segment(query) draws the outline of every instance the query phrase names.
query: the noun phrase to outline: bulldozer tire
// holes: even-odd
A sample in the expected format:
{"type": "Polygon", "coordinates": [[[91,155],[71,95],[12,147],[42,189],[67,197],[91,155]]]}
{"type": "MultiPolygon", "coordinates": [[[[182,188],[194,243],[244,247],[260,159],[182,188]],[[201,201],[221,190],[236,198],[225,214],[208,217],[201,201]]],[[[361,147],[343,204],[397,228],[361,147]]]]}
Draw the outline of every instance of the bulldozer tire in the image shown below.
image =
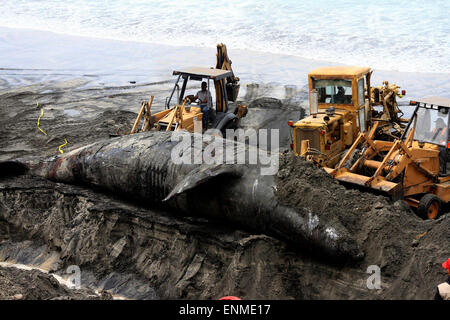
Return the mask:
{"type": "Polygon", "coordinates": [[[440,216],[442,208],[442,204],[441,201],[436,195],[432,194],[425,194],[420,201],[419,205],[417,209],[417,212],[420,217],[424,219],[436,219],[440,216]]]}

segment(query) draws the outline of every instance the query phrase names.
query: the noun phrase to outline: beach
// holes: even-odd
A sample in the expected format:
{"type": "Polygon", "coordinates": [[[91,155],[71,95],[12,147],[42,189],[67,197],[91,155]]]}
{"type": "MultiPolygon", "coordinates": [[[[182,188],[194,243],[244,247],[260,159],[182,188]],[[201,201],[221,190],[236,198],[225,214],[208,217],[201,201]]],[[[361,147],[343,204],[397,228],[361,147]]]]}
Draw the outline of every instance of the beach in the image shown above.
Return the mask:
{"type": "MultiPolygon", "coordinates": [[[[35,94],[26,101],[44,108],[43,125],[58,111],[74,120],[80,117],[91,118],[106,110],[137,113],[141,102],[154,95],[153,110],[161,111],[176,79],[172,74],[174,70],[197,66],[215,66],[215,47],[201,47],[181,46],[68,35],[39,30],[0,28],[2,48],[0,52],[1,67],[0,71],[1,93],[30,91],[35,94]],[[57,92],[64,92],[63,100],[51,98],[57,92]]],[[[285,148],[289,146],[288,120],[296,120],[309,111],[307,92],[307,75],[310,70],[319,67],[340,64],[295,56],[228,48],[235,74],[239,76],[241,83],[238,102],[247,102],[259,98],[268,97],[290,102],[289,111],[252,109],[250,115],[242,120],[242,128],[276,128],[281,130],[281,147],[285,148]]],[[[372,85],[381,86],[384,80],[397,84],[406,91],[406,96],[397,99],[401,108],[407,116],[414,110],[409,105],[410,100],[433,96],[450,97],[450,73],[399,72],[373,69],[372,85]]],[[[30,110],[29,127],[33,126],[41,111],[37,108],[30,110]]],[[[191,81],[187,92],[196,93],[199,88],[191,81]]],[[[10,116],[17,115],[13,105],[7,110],[10,116]]],[[[114,130],[131,130],[123,122],[122,127],[116,126],[114,130]]],[[[3,153],[15,148],[10,145],[3,153]]],[[[67,146],[69,151],[73,146],[74,141],[67,146]]],[[[58,124],[52,122],[53,127],[58,124]]]]}
{"type": "MultiPolygon", "coordinates": [[[[436,96],[450,98],[450,55],[448,26],[438,22],[449,4],[437,0],[435,6],[416,3],[406,15],[401,9],[409,2],[395,4],[382,1],[388,16],[373,3],[319,1],[313,4],[297,4],[293,1],[271,3],[248,1],[226,4],[183,3],[178,6],[164,1],[130,3],[120,0],[111,3],[79,1],[74,4],[45,1],[33,7],[32,2],[7,0],[0,21],[0,161],[29,157],[50,158],[130,130],[142,103],[154,95],[152,112],[162,111],[176,79],[171,72],[192,66],[215,67],[216,43],[226,43],[235,75],[239,77],[241,86],[237,102],[248,106],[248,115],[240,121],[243,129],[280,129],[280,152],[288,150],[292,139],[288,120],[298,120],[309,113],[308,90],[308,72],[318,67],[342,65],[368,66],[373,69],[371,84],[379,87],[385,79],[406,90],[406,96],[396,99],[406,116],[411,114],[410,100],[436,96]],[[410,20],[422,17],[424,10],[430,19],[413,24],[410,20]],[[200,11],[216,18],[201,18],[200,11]],[[202,9],[189,14],[191,7],[202,9]],[[350,18],[342,23],[337,16],[350,18]],[[369,8],[374,15],[364,17],[369,8]]],[[[130,299],[216,299],[231,292],[245,299],[430,299],[442,274],[437,262],[447,257],[447,245],[450,217],[447,213],[436,221],[423,221],[400,203],[342,188],[337,191],[348,199],[354,196],[374,202],[372,207],[347,204],[346,211],[361,213],[362,217],[348,228],[367,253],[366,259],[355,265],[336,266],[295,248],[276,238],[194,215],[181,217],[113,194],[28,176],[6,177],[0,178],[0,262],[30,266],[47,272],[0,269],[5,288],[18,275],[39,280],[44,291],[53,281],[47,273],[63,275],[68,265],[81,265],[83,290],[72,294],[62,287],[42,294],[20,282],[1,298],[12,299],[19,293],[26,299],[101,299],[92,292],[102,292],[130,299]],[[374,260],[383,270],[383,290],[368,290],[366,286],[367,268],[374,260]],[[374,220],[373,226],[363,222],[366,217],[374,220]],[[418,269],[427,271],[417,276],[418,269]]],[[[308,176],[292,184],[304,182],[318,174],[313,168],[299,166],[291,171],[308,176]]],[[[200,83],[191,81],[187,89],[188,94],[196,94],[200,83]]],[[[322,186],[311,186],[326,195],[322,186]]],[[[290,167],[297,162],[284,160],[290,167]]]]}

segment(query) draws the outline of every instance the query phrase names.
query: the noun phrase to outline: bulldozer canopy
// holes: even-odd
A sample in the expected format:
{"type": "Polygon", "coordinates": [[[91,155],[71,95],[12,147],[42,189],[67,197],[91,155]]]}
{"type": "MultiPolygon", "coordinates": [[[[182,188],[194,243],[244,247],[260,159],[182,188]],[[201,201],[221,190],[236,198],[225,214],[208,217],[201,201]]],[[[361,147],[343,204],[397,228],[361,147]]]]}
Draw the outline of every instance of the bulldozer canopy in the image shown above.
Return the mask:
{"type": "Polygon", "coordinates": [[[332,67],[323,67],[312,70],[309,74],[310,77],[317,78],[350,78],[359,77],[366,74],[370,71],[370,67],[361,67],[339,66],[334,66],[332,67]]]}
{"type": "Polygon", "coordinates": [[[173,71],[173,75],[186,75],[198,77],[203,78],[209,78],[218,81],[226,78],[232,76],[232,71],[211,68],[197,67],[193,67],[189,68],[176,70],[173,71]]]}

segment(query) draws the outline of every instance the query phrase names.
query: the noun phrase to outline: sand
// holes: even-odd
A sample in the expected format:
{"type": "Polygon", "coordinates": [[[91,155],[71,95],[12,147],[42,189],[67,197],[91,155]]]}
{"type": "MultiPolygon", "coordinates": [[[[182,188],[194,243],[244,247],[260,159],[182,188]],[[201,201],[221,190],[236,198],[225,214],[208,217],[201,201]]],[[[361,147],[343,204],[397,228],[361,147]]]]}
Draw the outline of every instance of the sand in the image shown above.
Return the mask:
{"type": "Polygon", "coordinates": [[[294,156],[290,153],[284,153],[280,160],[280,169],[278,175],[277,195],[280,203],[300,208],[309,207],[313,213],[319,214],[319,218],[326,220],[346,231],[347,235],[355,239],[365,255],[360,264],[365,268],[375,264],[381,268],[382,275],[392,281],[383,292],[383,297],[400,297],[409,290],[421,290],[428,286],[430,291],[433,285],[438,279],[439,272],[438,263],[448,255],[450,219],[448,207],[440,218],[434,221],[420,219],[407,204],[401,200],[394,202],[385,197],[353,189],[349,189],[341,185],[323,170],[319,170],[310,163],[294,156]]]}
{"type": "MultiPolygon", "coordinates": [[[[53,261],[49,270],[61,274],[71,264],[79,265],[82,271],[82,285],[91,290],[107,290],[114,294],[135,299],[214,299],[231,294],[247,299],[432,299],[436,286],[445,275],[439,265],[448,257],[450,218],[448,213],[435,221],[423,221],[401,202],[392,203],[383,197],[344,188],[320,170],[298,158],[285,154],[281,158],[279,176],[280,201],[307,208],[323,214],[356,239],[365,254],[360,262],[349,265],[333,265],[310,252],[300,251],[281,241],[262,234],[257,234],[215,221],[193,217],[181,218],[168,213],[125,201],[112,194],[104,194],[79,186],[64,185],[29,176],[1,178],[0,183],[0,260],[42,267],[51,255],[53,261]],[[381,267],[381,290],[368,290],[366,282],[369,275],[366,271],[371,264],[381,267]]],[[[6,89],[0,95],[0,160],[29,156],[49,157],[59,154],[58,148],[67,138],[68,144],[61,149],[66,152],[116,133],[118,129],[129,130],[141,101],[148,98],[148,92],[160,93],[159,97],[164,96],[166,84],[156,83],[142,85],[86,87],[82,78],[57,82],[46,82],[6,89]],[[36,107],[36,101],[45,110],[39,126],[47,135],[38,130],[37,125],[40,109],[36,107]]],[[[271,99],[264,87],[249,86],[241,99],[249,105],[249,112],[242,124],[245,128],[284,127],[289,119],[302,116],[301,107],[305,105],[304,89],[298,91],[295,99],[271,99]]],[[[155,111],[162,107],[163,98],[155,101],[155,111]]],[[[30,289],[25,286],[18,290],[25,296],[30,289]]],[[[290,137],[283,135],[282,144],[286,147],[290,137]]]]}

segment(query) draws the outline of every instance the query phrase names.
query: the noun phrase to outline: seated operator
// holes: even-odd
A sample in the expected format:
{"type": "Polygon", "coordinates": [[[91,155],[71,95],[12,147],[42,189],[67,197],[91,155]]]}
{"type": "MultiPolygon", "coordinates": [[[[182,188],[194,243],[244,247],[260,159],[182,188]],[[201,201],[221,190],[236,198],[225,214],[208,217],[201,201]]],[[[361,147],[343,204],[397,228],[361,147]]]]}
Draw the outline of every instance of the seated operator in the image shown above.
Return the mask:
{"type": "Polygon", "coordinates": [[[198,93],[194,96],[191,95],[186,97],[192,101],[196,101],[198,98],[199,102],[199,105],[203,114],[202,119],[202,125],[204,130],[206,130],[207,129],[208,117],[209,110],[212,105],[212,98],[211,94],[209,90],[207,90],[207,84],[204,80],[201,85],[201,90],[197,92],[198,93]]]}
{"type": "Polygon", "coordinates": [[[334,103],[342,104],[347,103],[347,97],[345,95],[345,91],[344,87],[340,86],[338,88],[338,92],[335,96],[334,94],[334,103]]]}

